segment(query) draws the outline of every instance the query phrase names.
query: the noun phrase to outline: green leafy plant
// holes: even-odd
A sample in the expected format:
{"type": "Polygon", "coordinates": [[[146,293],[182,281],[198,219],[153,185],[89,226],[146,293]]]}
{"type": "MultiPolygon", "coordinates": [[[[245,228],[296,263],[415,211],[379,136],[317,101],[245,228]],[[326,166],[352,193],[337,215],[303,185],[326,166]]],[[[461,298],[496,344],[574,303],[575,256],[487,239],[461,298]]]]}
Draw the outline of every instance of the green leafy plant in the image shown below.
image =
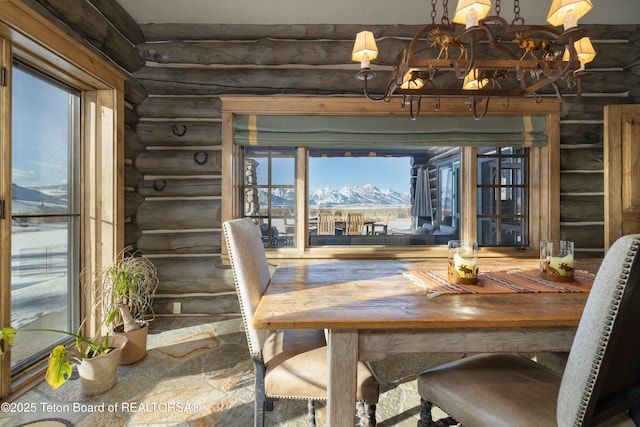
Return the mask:
{"type": "MultiPolygon", "coordinates": [[[[76,333],[62,330],[33,328],[17,329],[10,326],[3,328],[0,332],[0,344],[3,342],[7,345],[12,345],[16,334],[19,332],[45,332],[58,333],[70,336],[75,339],[75,346],[69,349],[63,345],[57,345],[50,352],[45,380],[54,390],[70,379],[72,372],[72,363],[80,363],[83,359],[95,357],[109,353],[111,349],[109,345],[109,338],[107,333],[103,342],[97,342],[97,336],[89,339],[81,334],[85,322],[84,319],[76,333]]],[[[0,345],[0,356],[4,354],[0,345]]]]}
{"type": "Polygon", "coordinates": [[[154,315],[152,304],[159,281],[155,265],[137,252],[130,253],[126,247],[125,250],[119,254],[114,262],[106,266],[98,275],[96,281],[97,285],[94,308],[100,308],[105,315],[105,323],[113,328],[124,323],[126,332],[137,329],[141,321],[153,319],[154,315]]]}

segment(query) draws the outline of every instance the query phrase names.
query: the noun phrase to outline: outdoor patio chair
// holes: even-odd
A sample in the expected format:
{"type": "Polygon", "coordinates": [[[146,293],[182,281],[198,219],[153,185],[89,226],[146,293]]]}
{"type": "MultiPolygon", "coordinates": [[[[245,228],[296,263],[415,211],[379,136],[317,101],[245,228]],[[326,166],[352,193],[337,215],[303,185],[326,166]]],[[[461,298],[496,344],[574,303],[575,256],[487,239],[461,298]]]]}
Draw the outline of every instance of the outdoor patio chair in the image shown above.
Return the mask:
{"type": "Polygon", "coordinates": [[[335,218],[333,214],[323,213],[318,213],[318,218],[317,235],[335,235],[337,234],[335,218]]]}
{"type": "Polygon", "coordinates": [[[362,235],[364,228],[364,213],[348,213],[346,218],[345,235],[362,235]]]}
{"type": "Polygon", "coordinates": [[[520,354],[482,354],[469,357],[425,371],[418,376],[418,389],[422,404],[421,419],[417,426],[448,426],[459,422],[468,427],[573,427],[603,425],[635,425],[627,412],[640,403],[640,243],[640,235],[620,237],[609,250],[596,276],[580,321],[563,373],[558,373],[520,354]],[[432,422],[431,405],[436,405],[453,418],[432,422]]]}
{"type": "MultiPolygon", "coordinates": [[[[270,281],[270,274],[259,229],[249,217],[223,222],[223,228],[228,250],[247,337],[249,349],[255,368],[255,426],[260,427],[264,425],[265,411],[267,403],[271,406],[271,399],[283,398],[308,400],[309,406],[310,425],[315,426],[314,400],[326,400],[328,380],[327,348],[324,330],[258,330],[253,328],[252,324],[254,312],[270,281]]],[[[362,362],[358,362],[357,375],[357,395],[360,421],[366,426],[375,427],[375,408],[379,395],[379,386],[368,367],[362,362]],[[362,401],[367,403],[366,409],[362,401]]]]}
{"type": "Polygon", "coordinates": [[[381,225],[381,231],[377,231],[373,234],[380,235],[386,235],[388,234],[388,230],[390,215],[389,213],[386,213],[383,221],[382,224],[375,224],[377,227],[377,225],[381,225]]]}

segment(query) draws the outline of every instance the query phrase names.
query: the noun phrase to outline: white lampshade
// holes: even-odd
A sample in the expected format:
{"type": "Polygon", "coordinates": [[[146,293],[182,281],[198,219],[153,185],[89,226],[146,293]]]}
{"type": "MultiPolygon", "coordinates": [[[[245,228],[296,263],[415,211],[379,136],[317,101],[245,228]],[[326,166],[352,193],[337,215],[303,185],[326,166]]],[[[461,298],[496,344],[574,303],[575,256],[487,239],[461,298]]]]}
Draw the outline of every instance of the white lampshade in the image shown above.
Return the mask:
{"type": "MultiPolygon", "coordinates": [[[[578,58],[581,64],[580,70],[584,70],[585,64],[591,62],[595,58],[596,54],[595,50],[589,38],[590,37],[584,37],[574,43],[574,45],[578,58]]],[[[565,61],[569,60],[569,52],[566,48],[562,59],[565,61]]]]}
{"type": "Polygon", "coordinates": [[[412,72],[419,70],[416,68],[410,68],[403,78],[403,82],[400,86],[401,89],[419,89],[424,86],[424,82],[421,78],[412,79],[412,72]]]}
{"type": "Polygon", "coordinates": [[[478,78],[479,72],[477,69],[471,69],[465,77],[463,81],[463,90],[477,90],[481,89],[486,86],[489,82],[489,78],[484,78],[480,79],[478,78]]]}
{"type": "Polygon", "coordinates": [[[463,24],[468,28],[478,25],[478,21],[488,16],[492,6],[490,0],[459,0],[454,14],[453,21],[454,23],[463,24]]]}
{"type": "Polygon", "coordinates": [[[352,60],[356,62],[361,62],[361,68],[369,68],[371,60],[376,59],[378,54],[378,50],[373,33],[370,31],[362,31],[357,34],[352,53],[352,60]]]}
{"type": "Polygon", "coordinates": [[[553,0],[547,18],[547,22],[554,26],[564,25],[564,29],[568,29],[577,26],[577,21],[593,8],[591,0],[553,0]]]}

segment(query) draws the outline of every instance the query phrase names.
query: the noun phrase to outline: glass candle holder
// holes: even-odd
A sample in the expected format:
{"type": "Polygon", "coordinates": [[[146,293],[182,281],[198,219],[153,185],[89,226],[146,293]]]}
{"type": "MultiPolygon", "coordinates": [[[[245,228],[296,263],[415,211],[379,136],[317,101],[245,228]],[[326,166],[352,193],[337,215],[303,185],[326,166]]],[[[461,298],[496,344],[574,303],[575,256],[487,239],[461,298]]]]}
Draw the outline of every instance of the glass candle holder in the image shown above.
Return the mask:
{"type": "Polygon", "coordinates": [[[476,284],[478,273],[478,246],[477,242],[470,242],[459,240],[452,240],[448,242],[448,280],[453,283],[466,284],[476,284]]]}
{"type": "Polygon", "coordinates": [[[540,269],[543,277],[549,280],[560,282],[569,282],[574,281],[574,242],[561,240],[544,240],[540,242],[540,269]]]}

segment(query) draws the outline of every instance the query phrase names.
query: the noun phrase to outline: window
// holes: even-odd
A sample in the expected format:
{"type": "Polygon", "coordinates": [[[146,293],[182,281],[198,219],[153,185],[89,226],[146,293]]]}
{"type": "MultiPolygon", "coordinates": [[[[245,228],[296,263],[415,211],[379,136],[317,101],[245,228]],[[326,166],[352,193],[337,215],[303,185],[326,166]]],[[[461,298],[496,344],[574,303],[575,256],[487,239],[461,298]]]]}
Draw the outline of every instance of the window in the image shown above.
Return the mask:
{"type": "MultiPolygon", "coordinates": [[[[403,114],[404,123],[396,120],[400,112],[387,104],[368,104],[364,113],[361,100],[351,99],[315,98],[300,102],[294,97],[245,98],[223,97],[223,155],[228,158],[244,159],[256,150],[277,152],[286,147],[295,151],[295,199],[287,201],[286,206],[295,210],[286,214],[295,216],[294,239],[281,247],[268,236],[270,257],[399,257],[444,256],[447,241],[453,239],[474,239],[495,254],[537,254],[538,248],[530,246],[541,239],[559,235],[559,189],[552,184],[559,173],[559,134],[558,130],[559,106],[558,102],[532,104],[527,100],[511,100],[508,116],[500,117],[500,108],[490,112],[498,121],[483,119],[481,127],[465,130],[468,120],[455,118],[463,114],[443,100],[439,112],[420,113],[444,118],[425,122],[419,134],[411,134],[412,122],[403,114]],[[323,169],[331,171],[326,177],[335,178],[347,172],[365,176],[362,171],[373,172],[374,177],[360,182],[326,185],[318,171],[323,169]],[[372,201],[383,191],[399,193],[399,201],[395,206],[372,201]],[[405,179],[405,188],[396,190],[391,183],[396,178],[405,179]],[[349,115],[348,111],[359,111],[364,119],[349,115]],[[395,161],[404,163],[399,170],[395,169],[395,161]],[[234,151],[243,152],[245,157],[233,155],[234,151]],[[356,132],[351,126],[354,122],[360,126],[356,132]],[[506,123],[508,130],[495,124],[506,123]],[[448,141],[445,145],[433,142],[448,141]],[[427,232],[429,237],[418,237],[427,232]]],[[[246,215],[234,198],[246,196],[247,187],[231,193],[232,199],[223,199],[223,220],[246,215]]],[[[245,176],[244,165],[231,160],[223,173],[223,188],[233,188],[234,176],[245,176]]],[[[280,213],[275,213],[273,219],[279,220],[280,213]]]]}
{"type": "Polygon", "coordinates": [[[459,151],[441,147],[427,147],[420,149],[348,149],[334,148],[309,148],[308,175],[309,246],[356,245],[397,246],[435,245],[445,244],[450,240],[459,238],[457,219],[460,213],[451,211],[458,208],[457,193],[453,193],[451,179],[444,181],[438,177],[446,158],[451,164],[456,159],[459,164],[459,151]],[[362,215],[362,226],[354,230],[349,227],[349,218],[354,215],[362,215]],[[318,222],[325,215],[334,220],[330,230],[324,229],[318,222]],[[448,199],[443,199],[446,190],[448,199]]]}
{"type": "MultiPolygon", "coordinates": [[[[308,247],[342,245],[410,246],[421,245],[441,245],[460,238],[461,150],[447,147],[428,147],[420,150],[388,149],[376,151],[338,148],[308,148],[307,213],[308,247]],[[350,227],[350,219],[361,217],[361,223],[350,227]]],[[[493,147],[481,149],[478,154],[478,216],[477,241],[483,246],[524,246],[528,240],[528,210],[527,149],[493,147]]],[[[295,175],[293,156],[282,148],[244,147],[245,166],[244,215],[253,217],[260,226],[265,247],[292,246],[295,240],[295,175]]]]}
{"type": "Polygon", "coordinates": [[[481,245],[492,246],[528,246],[528,235],[527,231],[528,217],[528,154],[527,149],[501,148],[483,149],[478,155],[478,241],[481,245]]]}
{"type": "MultiPolygon", "coordinates": [[[[435,211],[435,222],[440,225],[440,229],[445,231],[444,235],[451,235],[450,240],[459,239],[460,217],[460,201],[459,196],[462,190],[460,185],[460,171],[461,161],[459,149],[450,150],[447,157],[436,162],[433,167],[437,178],[436,194],[438,195],[438,202],[435,211]],[[455,233],[445,232],[452,229],[455,230],[455,233]]],[[[442,240],[440,244],[446,244],[442,240]]]]}
{"type": "Polygon", "coordinates": [[[385,151],[384,152],[318,148],[309,150],[308,163],[308,200],[309,224],[309,246],[362,244],[361,236],[377,236],[378,243],[385,239],[381,236],[410,234],[412,229],[410,186],[412,153],[385,151]],[[329,217],[335,220],[331,230],[321,230],[318,226],[319,217],[329,217]],[[349,227],[348,218],[357,219],[362,215],[362,223],[349,227]]]}
{"type": "Polygon", "coordinates": [[[265,247],[280,247],[293,246],[295,239],[295,203],[296,199],[295,182],[295,156],[296,150],[292,148],[267,148],[246,147],[244,151],[244,216],[253,218],[260,228],[262,235],[262,240],[265,247]]]}
{"type": "MultiPolygon", "coordinates": [[[[14,63],[12,93],[12,152],[11,303],[11,325],[17,328],[42,328],[76,330],[79,325],[79,288],[77,280],[79,269],[80,200],[79,196],[80,168],[79,140],[80,136],[80,101],[79,92],[23,64],[14,63]]],[[[47,355],[60,338],[57,334],[18,334],[11,349],[11,366],[14,373],[47,355]]]]}
{"type": "MultiPolygon", "coordinates": [[[[91,312],[93,289],[83,288],[124,246],[124,182],[122,174],[124,167],[124,74],[105,63],[101,58],[19,2],[8,0],[0,3],[0,63],[5,83],[0,88],[0,220],[0,325],[59,327],[72,330],[85,318],[85,334],[96,334],[103,322],[91,312]]],[[[46,368],[46,350],[59,335],[17,334],[12,351],[0,358],[0,399],[36,383],[46,368]]]]}

